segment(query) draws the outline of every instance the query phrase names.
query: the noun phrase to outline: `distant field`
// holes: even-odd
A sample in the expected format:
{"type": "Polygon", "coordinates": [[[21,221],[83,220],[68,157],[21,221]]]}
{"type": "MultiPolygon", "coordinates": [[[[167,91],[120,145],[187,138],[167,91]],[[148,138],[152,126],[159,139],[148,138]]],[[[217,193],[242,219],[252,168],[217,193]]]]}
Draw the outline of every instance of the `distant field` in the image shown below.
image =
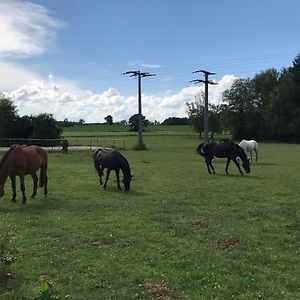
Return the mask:
{"type": "MultiPolygon", "coordinates": [[[[107,124],[99,125],[91,125],[88,124],[80,126],[78,125],[71,127],[63,127],[63,134],[65,137],[80,136],[97,136],[112,135],[127,136],[134,135],[138,134],[135,132],[130,132],[130,125],[105,125],[107,124]]],[[[149,135],[153,135],[157,134],[161,135],[163,134],[167,135],[174,134],[195,134],[194,130],[193,130],[192,126],[186,125],[178,125],[174,126],[160,125],[155,126],[153,125],[149,125],[142,134],[149,135]]]]}
{"type": "MultiPolygon", "coordinates": [[[[253,165],[251,173],[241,177],[233,163],[229,168],[229,175],[225,175],[225,159],[214,159],[215,175],[208,174],[202,157],[194,153],[200,141],[193,135],[182,135],[156,135],[144,136],[149,151],[134,151],[129,148],[122,152],[129,160],[134,178],[130,192],[119,191],[116,186],[115,176],[112,172],[106,192],[100,189],[91,158],[92,152],[49,153],[49,197],[43,200],[40,189],[36,200],[29,199],[25,208],[21,204],[21,195],[18,190],[17,204],[11,203],[10,181],[5,186],[6,195],[0,200],[0,299],[190,299],[300,299],[299,281],[300,191],[300,145],[265,143],[260,143],[260,161],[253,165]]],[[[30,195],[32,183],[29,176],[26,180],[26,193],[30,195]]],[[[132,143],[136,141],[136,136],[127,138],[132,143]]]]}

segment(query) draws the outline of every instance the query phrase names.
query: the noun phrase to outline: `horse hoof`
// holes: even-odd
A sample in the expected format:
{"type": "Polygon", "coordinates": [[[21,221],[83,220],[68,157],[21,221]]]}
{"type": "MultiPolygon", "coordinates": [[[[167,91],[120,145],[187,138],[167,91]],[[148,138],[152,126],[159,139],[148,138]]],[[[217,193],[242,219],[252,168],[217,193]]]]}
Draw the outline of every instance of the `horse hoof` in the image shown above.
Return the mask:
{"type": "Polygon", "coordinates": [[[16,203],[16,199],[14,198],[10,200],[13,202],[16,203]]]}

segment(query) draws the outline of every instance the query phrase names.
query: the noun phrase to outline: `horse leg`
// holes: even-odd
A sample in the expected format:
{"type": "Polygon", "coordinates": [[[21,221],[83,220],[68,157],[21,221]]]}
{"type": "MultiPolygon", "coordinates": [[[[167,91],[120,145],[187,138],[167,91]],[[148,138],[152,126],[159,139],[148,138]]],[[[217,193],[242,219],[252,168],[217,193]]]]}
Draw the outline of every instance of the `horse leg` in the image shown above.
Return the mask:
{"type": "Polygon", "coordinates": [[[102,186],[103,184],[102,178],[103,174],[103,170],[102,166],[99,166],[97,169],[98,174],[99,178],[99,185],[102,186]]]}
{"type": "Polygon", "coordinates": [[[244,175],[237,160],[235,159],[237,158],[234,158],[232,159],[235,164],[239,170],[241,175],[244,175]]]}
{"type": "Polygon", "coordinates": [[[20,179],[20,189],[22,193],[22,204],[26,204],[25,186],[25,180],[24,180],[25,178],[24,174],[20,174],[22,175],[19,175],[20,179]]]}
{"type": "Polygon", "coordinates": [[[211,170],[210,169],[210,161],[207,159],[205,159],[205,164],[206,162],[207,169],[210,174],[212,174],[211,170]]]}
{"type": "Polygon", "coordinates": [[[256,163],[258,160],[258,153],[257,149],[254,149],[256,157],[256,163]]]}
{"type": "Polygon", "coordinates": [[[106,190],[107,183],[109,179],[109,176],[111,171],[108,167],[106,174],[106,177],[105,182],[102,186],[103,189],[106,190]]]}
{"type": "Polygon", "coordinates": [[[10,199],[14,202],[16,202],[16,176],[14,175],[10,175],[11,182],[12,192],[13,192],[12,199],[10,199]]]}
{"type": "Polygon", "coordinates": [[[215,174],[215,170],[212,164],[212,160],[210,160],[209,164],[213,172],[213,174],[215,174]]]}
{"type": "Polygon", "coordinates": [[[120,185],[119,171],[121,170],[117,169],[115,170],[117,181],[117,183],[118,189],[122,190],[121,186],[120,185]]]}
{"type": "Polygon", "coordinates": [[[44,197],[47,197],[48,191],[47,185],[48,181],[48,178],[46,174],[45,173],[44,182],[44,197]]]}
{"type": "Polygon", "coordinates": [[[252,165],[252,149],[250,152],[250,161],[252,165]]]}
{"type": "Polygon", "coordinates": [[[33,192],[31,196],[32,199],[34,199],[37,193],[37,190],[38,178],[35,172],[31,173],[31,174],[33,181],[33,186],[34,184],[33,188],[33,192]]]}
{"type": "Polygon", "coordinates": [[[225,171],[227,175],[228,173],[228,169],[231,158],[227,158],[226,166],[225,171]]]}

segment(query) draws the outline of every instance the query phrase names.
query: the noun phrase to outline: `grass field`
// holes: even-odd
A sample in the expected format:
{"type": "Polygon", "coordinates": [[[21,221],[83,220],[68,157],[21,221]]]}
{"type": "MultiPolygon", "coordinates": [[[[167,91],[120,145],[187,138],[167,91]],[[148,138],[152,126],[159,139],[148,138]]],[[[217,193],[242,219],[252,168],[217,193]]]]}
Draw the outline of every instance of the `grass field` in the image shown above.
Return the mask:
{"type": "MultiPolygon", "coordinates": [[[[250,175],[240,176],[233,163],[229,168],[229,175],[224,175],[225,161],[221,159],[213,160],[217,175],[208,174],[202,158],[194,152],[199,142],[195,135],[175,135],[145,135],[148,151],[134,151],[129,148],[121,152],[129,159],[134,179],[130,192],[118,191],[113,172],[106,191],[101,191],[93,166],[90,152],[49,153],[49,197],[43,200],[40,189],[37,198],[22,206],[19,191],[17,205],[10,202],[10,181],[6,185],[6,195],[1,199],[0,206],[1,219],[0,258],[1,263],[0,298],[5,299],[300,299],[299,238],[299,212],[300,176],[298,171],[300,164],[300,145],[260,143],[260,161],[253,166],[250,175]]],[[[31,194],[31,179],[27,177],[27,195],[31,194]]],[[[128,143],[133,145],[136,141],[135,136],[128,136],[128,143]]]]}

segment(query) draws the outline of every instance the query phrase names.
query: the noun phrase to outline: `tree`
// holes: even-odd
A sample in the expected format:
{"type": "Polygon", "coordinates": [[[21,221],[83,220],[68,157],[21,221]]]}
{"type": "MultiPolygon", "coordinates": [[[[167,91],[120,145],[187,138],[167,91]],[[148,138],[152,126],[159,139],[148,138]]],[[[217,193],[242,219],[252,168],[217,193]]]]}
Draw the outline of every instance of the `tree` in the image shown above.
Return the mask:
{"type": "Polygon", "coordinates": [[[211,137],[209,138],[213,139],[214,137],[214,133],[219,132],[221,127],[220,126],[220,107],[212,104],[209,104],[208,117],[209,124],[209,128],[211,135],[211,137]]]}
{"type": "Polygon", "coordinates": [[[189,125],[189,121],[188,118],[184,117],[185,118],[174,117],[170,117],[166,119],[162,122],[162,125],[189,125]]]}
{"type": "MultiPolygon", "coordinates": [[[[40,114],[36,116],[32,116],[33,130],[33,132],[30,138],[35,139],[60,139],[62,130],[58,125],[58,122],[54,119],[52,114],[44,113],[45,114],[40,114]]],[[[48,144],[52,145],[53,144],[51,141],[50,143],[46,143],[48,146],[48,144]]]]}
{"type": "Polygon", "coordinates": [[[258,107],[253,86],[253,82],[249,79],[237,79],[232,85],[230,89],[226,90],[223,94],[223,100],[228,106],[230,112],[229,116],[230,118],[229,122],[231,129],[233,139],[240,139],[244,138],[247,139],[256,138],[259,131],[258,125],[261,125],[257,121],[257,109],[258,107]]]}
{"type": "Polygon", "coordinates": [[[200,95],[196,96],[194,101],[188,102],[186,102],[187,109],[186,113],[187,112],[190,122],[194,128],[196,132],[200,133],[199,134],[199,138],[201,138],[201,133],[204,129],[204,95],[203,93],[200,95]]]}
{"type": "MultiPolygon", "coordinates": [[[[139,115],[137,114],[132,115],[129,119],[130,131],[134,131],[138,132],[139,121],[138,117],[139,115]]],[[[145,117],[145,116],[142,115],[142,128],[146,128],[149,122],[145,117]]]]}
{"type": "Polygon", "coordinates": [[[13,136],[15,132],[15,122],[18,116],[16,107],[11,99],[2,94],[0,94],[0,138],[4,138],[13,137],[13,136]]]}
{"type": "Polygon", "coordinates": [[[113,117],[111,115],[107,115],[104,119],[105,119],[106,123],[109,125],[113,125],[113,117]]]}
{"type": "Polygon", "coordinates": [[[84,125],[85,121],[84,119],[80,119],[79,121],[79,125],[84,125]]]}
{"type": "Polygon", "coordinates": [[[26,116],[19,117],[16,119],[15,124],[15,132],[14,137],[18,138],[22,138],[26,139],[33,135],[34,126],[33,125],[33,117],[25,115],[26,116]]]}

